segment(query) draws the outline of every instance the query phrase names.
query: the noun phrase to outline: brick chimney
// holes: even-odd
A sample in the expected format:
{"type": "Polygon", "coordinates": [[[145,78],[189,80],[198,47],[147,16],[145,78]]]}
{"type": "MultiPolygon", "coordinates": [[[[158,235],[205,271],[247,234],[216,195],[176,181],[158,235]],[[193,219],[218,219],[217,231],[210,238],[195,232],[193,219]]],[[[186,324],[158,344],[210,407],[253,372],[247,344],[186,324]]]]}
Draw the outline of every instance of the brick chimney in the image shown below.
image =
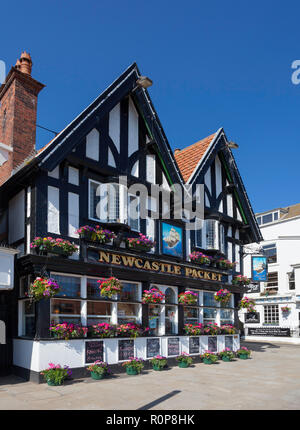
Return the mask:
{"type": "Polygon", "coordinates": [[[35,154],[36,127],[37,107],[37,98],[39,93],[45,86],[31,77],[32,61],[29,53],[23,52],[17,61],[15,67],[12,67],[0,89],[0,186],[11,176],[13,171],[31,156],[35,154]]]}

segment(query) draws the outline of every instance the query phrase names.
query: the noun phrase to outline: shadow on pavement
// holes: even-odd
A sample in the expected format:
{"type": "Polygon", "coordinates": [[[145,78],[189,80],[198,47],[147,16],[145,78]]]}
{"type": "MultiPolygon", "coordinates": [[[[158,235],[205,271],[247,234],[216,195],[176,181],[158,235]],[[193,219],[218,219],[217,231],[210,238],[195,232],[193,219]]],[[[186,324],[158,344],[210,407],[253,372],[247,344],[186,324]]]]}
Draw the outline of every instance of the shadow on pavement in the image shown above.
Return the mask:
{"type": "Polygon", "coordinates": [[[280,345],[276,345],[272,343],[267,342],[263,342],[245,341],[241,341],[241,346],[245,346],[249,349],[253,351],[260,352],[265,352],[266,349],[280,349],[281,346],[280,345]]]}

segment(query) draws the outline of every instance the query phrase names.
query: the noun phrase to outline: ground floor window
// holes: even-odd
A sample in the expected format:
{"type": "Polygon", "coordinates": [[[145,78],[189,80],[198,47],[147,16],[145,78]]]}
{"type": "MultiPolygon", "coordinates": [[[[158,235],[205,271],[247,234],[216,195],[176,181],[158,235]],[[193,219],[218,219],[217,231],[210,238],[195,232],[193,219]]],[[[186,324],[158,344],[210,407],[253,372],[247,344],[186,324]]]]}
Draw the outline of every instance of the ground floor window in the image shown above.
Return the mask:
{"type": "Polygon", "coordinates": [[[277,305],[265,305],[264,308],[264,323],[267,324],[279,324],[279,306],[277,305]]]}
{"type": "Polygon", "coordinates": [[[118,324],[126,324],[131,322],[134,323],[140,323],[140,313],[141,305],[137,304],[127,303],[119,303],[118,302],[117,307],[118,324]]]}
{"type": "Polygon", "coordinates": [[[35,335],[35,307],[34,302],[33,302],[29,300],[23,300],[20,302],[21,306],[22,324],[22,331],[21,335],[30,337],[34,337],[35,335]]]}
{"type": "Polygon", "coordinates": [[[111,323],[112,309],[112,304],[107,302],[93,301],[88,301],[87,304],[87,323],[88,325],[92,325],[101,323],[105,322],[106,323],[111,323]]]}
{"type": "Polygon", "coordinates": [[[51,299],[51,322],[56,324],[64,322],[79,324],[81,323],[81,301],[76,300],[51,299]]]}

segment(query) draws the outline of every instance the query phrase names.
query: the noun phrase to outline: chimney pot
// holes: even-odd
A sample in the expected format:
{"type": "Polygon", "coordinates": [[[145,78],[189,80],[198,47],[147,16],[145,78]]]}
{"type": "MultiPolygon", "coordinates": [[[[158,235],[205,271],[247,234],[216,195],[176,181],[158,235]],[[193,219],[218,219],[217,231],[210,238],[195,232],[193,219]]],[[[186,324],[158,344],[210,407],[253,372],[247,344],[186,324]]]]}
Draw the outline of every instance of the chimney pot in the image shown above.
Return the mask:
{"type": "Polygon", "coordinates": [[[22,73],[26,74],[31,75],[32,66],[32,62],[30,54],[25,51],[23,52],[22,53],[20,58],[17,62],[18,64],[18,61],[20,65],[19,69],[22,73]]]}

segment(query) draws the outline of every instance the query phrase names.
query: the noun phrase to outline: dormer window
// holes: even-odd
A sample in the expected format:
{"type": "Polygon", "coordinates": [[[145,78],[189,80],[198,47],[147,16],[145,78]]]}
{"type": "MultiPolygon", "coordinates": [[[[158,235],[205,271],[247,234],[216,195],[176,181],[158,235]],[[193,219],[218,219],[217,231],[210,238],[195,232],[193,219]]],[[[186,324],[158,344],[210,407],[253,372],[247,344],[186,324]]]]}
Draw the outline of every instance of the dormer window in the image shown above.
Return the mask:
{"type": "Polygon", "coordinates": [[[279,218],[279,211],[274,211],[276,212],[273,212],[261,215],[256,217],[258,225],[261,225],[271,223],[278,220],[279,218]]]}

